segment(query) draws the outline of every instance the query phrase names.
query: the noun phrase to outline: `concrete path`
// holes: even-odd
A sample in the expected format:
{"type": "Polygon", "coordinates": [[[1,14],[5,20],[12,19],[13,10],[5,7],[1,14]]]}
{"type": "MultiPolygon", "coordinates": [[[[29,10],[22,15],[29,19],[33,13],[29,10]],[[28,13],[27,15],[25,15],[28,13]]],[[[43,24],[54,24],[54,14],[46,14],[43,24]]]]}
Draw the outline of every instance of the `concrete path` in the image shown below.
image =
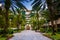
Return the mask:
{"type": "Polygon", "coordinates": [[[22,31],[23,32],[12,34],[15,36],[8,40],[51,40],[51,39],[44,36],[40,33],[33,31],[29,30],[26,30],[22,31]]]}

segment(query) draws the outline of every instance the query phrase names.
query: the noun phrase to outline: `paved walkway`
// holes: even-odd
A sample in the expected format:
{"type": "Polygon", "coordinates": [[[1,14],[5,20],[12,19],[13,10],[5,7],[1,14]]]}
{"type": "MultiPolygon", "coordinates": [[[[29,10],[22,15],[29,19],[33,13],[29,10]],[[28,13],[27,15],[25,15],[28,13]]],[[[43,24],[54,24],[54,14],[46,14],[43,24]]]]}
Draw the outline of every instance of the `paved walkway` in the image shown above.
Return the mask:
{"type": "Polygon", "coordinates": [[[20,33],[18,33],[12,34],[15,36],[8,40],[52,40],[44,36],[40,33],[33,31],[29,30],[25,30],[20,33]]]}

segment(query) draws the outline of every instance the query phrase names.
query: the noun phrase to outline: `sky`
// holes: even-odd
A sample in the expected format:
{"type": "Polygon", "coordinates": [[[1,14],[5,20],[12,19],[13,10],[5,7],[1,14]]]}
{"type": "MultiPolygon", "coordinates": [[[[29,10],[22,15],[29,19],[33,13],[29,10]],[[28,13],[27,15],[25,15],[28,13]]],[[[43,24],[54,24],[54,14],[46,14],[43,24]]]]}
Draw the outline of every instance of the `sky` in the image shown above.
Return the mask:
{"type": "MultiPolygon", "coordinates": [[[[29,2],[24,1],[22,4],[29,10],[32,10],[32,5],[31,5],[34,0],[33,0],[29,2]]],[[[0,4],[1,2],[4,6],[4,0],[0,0],[0,4]]],[[[42,0],[43,3],[45,0],[42,0]]],[[[28,1],[29,1],[30,0],[28,0],[28,1]]]]}
{"type": "MultiPolygon", "coordinates": [[[[28,10],[32,10],[32,5],[31,5],[33,1],[29,2],[25,2],[24,0],[23,4],[28,10]]],[[[0,0],[0,5],[1,3],[4,4],[4,0],[0,0]]],[[[28,1],[29,1],[30,0],[28,0],[28,1]]]]}
{"type": "Polygon", "coordinates": [[[25,2],[23,3],[25,7],[29,10],[32,10],[32,5],[31,5],[33,1],[29,2],[25,2]]]}

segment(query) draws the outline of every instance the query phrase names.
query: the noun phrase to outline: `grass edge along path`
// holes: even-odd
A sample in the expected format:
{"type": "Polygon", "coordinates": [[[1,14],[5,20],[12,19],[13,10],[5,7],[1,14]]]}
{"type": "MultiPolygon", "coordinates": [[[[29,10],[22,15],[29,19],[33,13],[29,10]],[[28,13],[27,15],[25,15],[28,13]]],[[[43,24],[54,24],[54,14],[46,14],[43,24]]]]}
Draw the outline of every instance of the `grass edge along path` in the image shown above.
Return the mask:
{"type": "Polygon", "coordinates": [[[44,33],[43,35],[47,37],[52,39],[53,40],[60,40],[60,34],[56,33],[56,35],[52,35],[52,33],[44,33]]]}
{"type": "Polygon", "coordinates": [[[14,36],[11,34],[7,34],[7,36],[3,37],[4,36],[0,35],[0,40],[7,40],[12,37],[14,36]]]}

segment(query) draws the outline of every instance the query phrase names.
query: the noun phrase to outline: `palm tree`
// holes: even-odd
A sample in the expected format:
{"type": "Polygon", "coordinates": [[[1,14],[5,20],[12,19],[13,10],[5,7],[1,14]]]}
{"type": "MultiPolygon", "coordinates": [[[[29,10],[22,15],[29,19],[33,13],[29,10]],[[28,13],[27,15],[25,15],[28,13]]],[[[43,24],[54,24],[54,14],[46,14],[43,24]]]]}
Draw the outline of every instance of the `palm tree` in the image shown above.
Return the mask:
{"type": "Polygon", "coordinates": [[[49,10],[51,14],[50,14],[51,26],[52,24],[53,33],[52,33],[54,36],[56,31],[55,28],[57,25],[56,23],[54,27],[54,20],[56,13],[56,9],[54,7],[54,2],[53,4],[52,0],[46,0],[47,2],[48,10],[49,10]]]}
{"type": "Polygon", "coordinates": [[[26,1],[28,0],[4,0],[5,6],[5,11],[6,9],[5,14],[5,24],[6,22],[4,29],[5,34],[6,33],[9,26],[9,21],[8,14],[9,16],[8,12],[9,14],[9,9],[12,8],[14,9],[14,6],[16,6],[20,8],[25,8],[25,6],[20,2],[26,1]]]}
{"type": "Polygon", "coordinates": [[[45,10],[47,6],[48,8],[48,9],[50,12],[50,16],[49,16],[51,21],[53,32],[52,34],[55,34],[55,30],[56,32],[54,25],[54,21],[53,23],[55,16],[56,12],[57,14],[56,9],[54,5],[57,3],[53,3],[56,1],[50,0],[33,0],[35,1],[31,4],[33,4],[33,8],[36,10],[40,11],[41,10],[45,10]],[[53,1],[53,2],[52,3],[52,1],[53,1]]]}
{"type": "Polygon", "coordinates": [[[17,20],[17,28],[19,31],[19,27],[21,24],[21,20],[22,22],[21,18],[22,14],[21,16],[21,10],[23,9],[19,8],[21,9],[17,8],[16,9],[17,13],[18,11],[17,20]]]}
{"type": "Polygon", "coordinates": [[[41,9],[41,10],[45,10],[43,9],[47,6],[46,5],[45,3],[44,5],[45,1],[44,2],[43,4],[41,0],[34,0],[33,4],[32,2],[33,10],[35,10],[37,12],[36,15],[36,16],[38,20],[37,19],[38,29],[37,27],[38,31],[40,27],[39,26],[39,13],[38,13],[40,9],[41,9]],[[43,5],[43,8],[42,9],[41,8],[43,5]]]}

